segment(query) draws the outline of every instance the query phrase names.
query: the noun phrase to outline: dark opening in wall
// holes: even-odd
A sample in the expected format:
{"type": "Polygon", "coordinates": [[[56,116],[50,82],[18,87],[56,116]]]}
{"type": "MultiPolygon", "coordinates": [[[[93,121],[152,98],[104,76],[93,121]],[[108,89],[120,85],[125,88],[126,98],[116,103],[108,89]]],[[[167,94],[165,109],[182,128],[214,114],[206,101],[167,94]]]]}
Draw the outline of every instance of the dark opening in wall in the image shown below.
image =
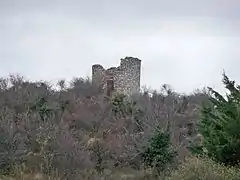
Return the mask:
{"type": "Polygon", "coordinates": [[[114,89],[114,83],[113,79],[108,79],[107,82],[107,96],[111,96],[112,92],[114,89]]]}

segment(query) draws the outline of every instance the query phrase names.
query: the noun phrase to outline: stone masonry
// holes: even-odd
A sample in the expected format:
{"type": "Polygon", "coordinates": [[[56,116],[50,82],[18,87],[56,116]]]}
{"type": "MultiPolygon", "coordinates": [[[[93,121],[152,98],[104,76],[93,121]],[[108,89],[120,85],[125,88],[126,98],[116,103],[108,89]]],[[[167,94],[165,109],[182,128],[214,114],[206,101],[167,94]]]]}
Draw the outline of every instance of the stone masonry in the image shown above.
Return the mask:
{"type": "Polygon", "coordinates": [[[131,95],[136,94],[140,92],[140,86],[141,66],[141,62],[142,61],[137,58],[129,57],[125,57],[127,58],[121,59],[120,66],[116,67],[112,67],[107,69],[104,69],[100,64],[96,64],[92,66],[92,81],[95,85],[99,86],[105,90],[108,95],[109,95],[113,92],[123,93],[123,94],[127,95],[131,95]]]}

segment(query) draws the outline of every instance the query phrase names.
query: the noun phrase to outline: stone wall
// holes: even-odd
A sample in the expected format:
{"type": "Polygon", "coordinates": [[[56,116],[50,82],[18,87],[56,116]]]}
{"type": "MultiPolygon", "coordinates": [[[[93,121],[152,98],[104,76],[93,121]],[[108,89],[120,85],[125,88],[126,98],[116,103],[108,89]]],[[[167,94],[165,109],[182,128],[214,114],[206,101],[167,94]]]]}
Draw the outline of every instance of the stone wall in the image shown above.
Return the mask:
{"type": "Polygon", "coordinates": [[[101,65],[97,64],[93,65],[92,68],[92,82],[96,84],[109,91],[109,89],[113,89],[113,91],[129,95],[135,94],[140,92],[140,86],[141,66],[141,62],[142,61],[137,58],[129,57],[125,57],[127,58],[121,59],[120,66],[116,67],[112,67],[105,70],[101,65]]]}

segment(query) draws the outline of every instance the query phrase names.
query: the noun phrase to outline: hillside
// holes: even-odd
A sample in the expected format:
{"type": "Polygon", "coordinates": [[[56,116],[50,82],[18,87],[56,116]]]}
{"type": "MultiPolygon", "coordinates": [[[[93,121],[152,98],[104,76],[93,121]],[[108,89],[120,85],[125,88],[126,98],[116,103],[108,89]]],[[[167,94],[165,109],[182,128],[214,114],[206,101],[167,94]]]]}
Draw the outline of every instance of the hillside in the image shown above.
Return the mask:
{"type": "Polygon", "coordinates": [[[207,159],[193,157],[188,147],[192,141],[197,142],[199,136],[196,125],[200,118],[200,108],[203,104],[208,102],[209,94],[201,91],[187,95],[181,95],[163,86],[163,93],[154,93],[150,97],[146,91],[138,96],[127,98],[119,94],[109,98],[99,89],[93,86],[88,79],[73,79],[68,88],[65,81],[59,81],[59,90],[54,90],[49,83],[41,82],[29,82],[18,76],[9,76],[9,79],[1,79],[0,84],[0,132],[1,136],[0,151],[0,171],[5,178],[10,177],[17,179],[98,179],[106,179],[153,179],[153,174],[162,179],[172,175],[172,179],[181,177],[173,174],[178,167],[184,167],[179,170],[191,172],[190,168],[194,168],[197,174],[198,165],[203,172],[198,176],[203,176],[206,170],[206,179],[217,177],[222,180],[226,176],[213,176],[211,171],[222,172],[225,167],[207,159]],[[213,166],[217,168],[211,170],[213,166]],[[211,176],[207,177],[210,172],[211,176]]]}

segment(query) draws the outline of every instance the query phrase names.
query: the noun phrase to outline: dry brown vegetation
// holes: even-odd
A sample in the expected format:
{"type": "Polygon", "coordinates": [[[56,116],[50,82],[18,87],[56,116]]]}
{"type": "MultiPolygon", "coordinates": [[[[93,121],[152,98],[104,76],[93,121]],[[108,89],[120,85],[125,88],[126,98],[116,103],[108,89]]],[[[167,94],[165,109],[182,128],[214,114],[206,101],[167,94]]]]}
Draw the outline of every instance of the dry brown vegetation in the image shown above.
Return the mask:
{"type": "MultiPolygon", "coordinates": [[[[143,163],[140,154],[147,141],[152,135],[153,129],[159,125],[163,128],[170,124],[171,143],[177,152],[174,163],[170,164],[159,179],[167,178],[171,174],[173,179],[184,179],[183,174],[187,172],[194,173],[189,166],[193,161],[185,161],[185,157],[190,156],[187,147],[189,140],[195,139],[196,131],[195,124],[199,117],[198,110],[199,106],[207,99],[207,94],[200,91],[187,96],[180,95],[172,91],[165,86],[162,93],[154,93],[151,97],[147,93],[143,93],[139,96],[133,97],[125,104],[116,104],[116,100],[104,96],[100,89],[94,87],[88,79],[74,79],[67,88],[64,81],[59,82],[60,91],[54,90],[47,82],[30,82],[25,80],[19,76],[9,76],[9,79],[0,79],[0,161],[1,175],[18,179],[67,179],[71,180],[80,179],[154,179],[154,170],[144,169],[143,163]],[[134,109],[128,108],[134,105],[134,109]],[[181,168],[175,171],[177,167],[181,168]]],[[[208,179],[226,179],[211,175],[208,179]]],[[[199,160],[201,167],[207,162],[199,160]]],[[[185,179],[198,179],[193,176],[185,179]]],[[[211,171],[206,166],[204,170],[211,171]]],[[[197,169],[197,163],[193,168],[197,169]]]]}

